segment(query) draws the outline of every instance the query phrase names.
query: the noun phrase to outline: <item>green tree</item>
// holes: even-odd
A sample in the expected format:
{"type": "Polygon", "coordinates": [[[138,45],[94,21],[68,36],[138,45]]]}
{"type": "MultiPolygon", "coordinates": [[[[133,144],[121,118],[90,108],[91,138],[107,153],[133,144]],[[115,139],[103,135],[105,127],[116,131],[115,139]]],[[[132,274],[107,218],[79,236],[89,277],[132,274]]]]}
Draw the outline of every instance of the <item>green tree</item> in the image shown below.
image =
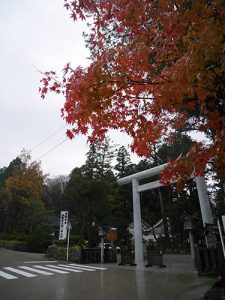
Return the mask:
{"type": "Polygon", "coordinates": [[[79,229],[79,233],[83,238],[88,240],[89,248],[96,244],[97,238],[97,234],[96,230],[99,225],[109,224],[110,220],[110,209],[111,195],[113,191],[113,178],[108,176],[109,177],[97,178],[88,178],[81,168],[75,168],[71,173],[67,186],[65,190],[65,196],[69,204],[69,209],[70,213],[76,217],[77,226],[79,229]]]}
{"type": "Polygon", "coordinates": [[[133,173],[133,165],[131,161],[129,153],[124,146],[122,146],[118,149],[117,154],[115,169],[117,172],[117,177],[120,178],[127,176],[133,173]]]}
{"type": "MultiPolygon", "coordinates": [[[[115,193],[112,205],[112,213],[114,226],[118,228],[118,239],[121,244],[127,244],[127,240],[129,236],[127,228],[132,220],[132,190],[130,185],[125,185],[123,186],[117,186],[115,189],[115,193]]],[[[131,161],[129,153],[123,145],[117,150],[116,164],[114,168],[115,169],[117,178],[121,178],[129,175],[134,172],[134,166],[131,161]]]]}
{"type": "Polygon", "coordinates": [[[111,208],[113,201],[113,197],[115,182],[115,178],[112,169],[111,162],[114,156],[114,151],[108,138],[104,141],[90,144],[89,149],[86,155],[87,158],[85,164],[80,168],[76,168],[71,172],[68,183],[65,190],[65,196],[69,204],[70,214],[75,214],[78,224],[80,233],[84,238],[88,240],[89,247],[93,246],[96,242],[97,238],[97,233],[96,231],[97,227],[105,224],[109,225],[111,222],[111,208]]]}
{"type": "Polygon", "coordinates": [[[168,160],[174,160],[178,158],[179,157],[183,157],[187,154],[194,142],[193,141],[188,135],[180,133],[177,133],[174,137],[171,143],[167,140],[160,144],[156,144],[153,151],[152,160],[153,164],[159,165],[168,162],[168,160]]]}

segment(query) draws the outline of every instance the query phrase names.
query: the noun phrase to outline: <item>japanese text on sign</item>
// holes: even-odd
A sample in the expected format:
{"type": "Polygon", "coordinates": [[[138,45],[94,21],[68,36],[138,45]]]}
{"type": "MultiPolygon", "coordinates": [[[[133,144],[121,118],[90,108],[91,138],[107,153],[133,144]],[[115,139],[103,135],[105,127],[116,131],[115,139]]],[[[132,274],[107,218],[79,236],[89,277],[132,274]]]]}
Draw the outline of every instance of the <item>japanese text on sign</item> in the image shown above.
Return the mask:
{"type": "Polygon", "coordinates": [[[68,217],[68,211],[61,211],[60,220],[59,236],[59,240],[62,240],[66,239],[67,233],[68,217]]]}

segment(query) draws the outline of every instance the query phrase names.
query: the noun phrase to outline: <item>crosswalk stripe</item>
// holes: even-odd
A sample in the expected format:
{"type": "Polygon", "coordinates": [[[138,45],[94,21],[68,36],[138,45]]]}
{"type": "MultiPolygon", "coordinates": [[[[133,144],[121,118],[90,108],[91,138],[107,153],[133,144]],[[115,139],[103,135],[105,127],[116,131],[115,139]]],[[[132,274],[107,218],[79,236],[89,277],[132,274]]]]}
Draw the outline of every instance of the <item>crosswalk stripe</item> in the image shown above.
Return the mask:
{"type": "Polygon", "coordinates": [[[80,268],[84,267],[85,269],[85,267],[93,269],[102,270],[107,270],[107,268],[100,267],[96,267],[84,265],[74,264],[70,264],[68,265],[73,266],[82,267],[80,268]]]}
{"type": "Polygon", "coordinates": [[[78,272],[76,273],[81,272],[83,271],[79,270],[76,270],[72,268],[64,267],[57,266],[53,265],[47,265],[45,266],[52,268],[50,267],[56,268],[62,270],[74,272],[78,272]]]}
{"type": "Polygon", "coordinates": [[[27,272],[26,272],[10,267],[4,267],[4,269],[8,270],[15,273],[22,275],[26,277],[35,277],[38,276],[27,272]]]}
{"type": "Polygon", "coordinates": [[[54,265],[53,267],[51,268],[44,266],[39,265],[35,265],[32,267],[39,268],[45,270],[46,270],[62,274],[65,274],[70,273],[65,271],[54,269],[56,268],[52,268],[55,267],[54,265]]]}
{"type": "Polygon", "coordinates": [[[53,273],[48,272],[40,270],[35,269],[31,267],[24,266],[20,266],[18,267],[29,271],[35,272],[39,274],[48,275],[53,275],[53,273]]]}
{"type": "Polygon", "coordinates": [[[76,267],[78,266],[74,267],[76,266],[66,265],[61,264],[58,266],[67,267],[80,270],[85,271],[95,271],[97,270],[93,269],[82,267],[76,267]]]}
{"type": "Polygon", "coordinates": [[[30,263],[28,264],[33,263],[48,263],[59,262],[57,261],[26,261],[23,263],[30,263]]]}
{"type": "MultiPolygon", "coordinates": [[[[70,272],[75,272],[77,273],[85,271],[108,270],[106,269],[108,268],[84,265],[71,263],[72,264],[60,264],[54,265],[56,264],[50,265],[52,264],[46,265],[41,265],[23,266],[18,266],[17,268],[9,267],[3,267],[3,269],[7,270],[14,273],[19,274],[26,277],[36,277],[37,275],[31,273],[36,273],[44,275],[53,275],[53,273],[67,274],[70,272]],[[22,271],[26,270],[31,272],[22,271]],[[21,269],[16,269],[19,268],[21,269]],[[24,270],[19,270],[22,269],[24,270]]],[[[8,279],[17,279],[19,278],[3,271],[0,271],[0,277],[2,277],[8,279]]]]}
{"type": "Polygon", "coordinates": [[[0,271],[0,276],[5,278],[8,279],[17,279],[18,277],[11,275],[2,271],[0,271]]]}

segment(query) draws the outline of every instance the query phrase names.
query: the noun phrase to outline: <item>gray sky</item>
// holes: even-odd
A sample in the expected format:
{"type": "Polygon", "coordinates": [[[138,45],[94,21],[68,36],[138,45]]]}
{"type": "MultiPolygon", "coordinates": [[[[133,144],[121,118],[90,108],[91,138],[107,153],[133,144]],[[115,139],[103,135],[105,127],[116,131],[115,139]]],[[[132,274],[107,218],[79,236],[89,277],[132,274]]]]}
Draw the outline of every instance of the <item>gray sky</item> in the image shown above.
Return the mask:
{"type": "MultiPolygon", "coordinates": [[[[0,134],[1,138],[0,155],[0,168],[8,165],[23,149],[31,149],[53,133],[64,126],[65,122],[60,118],[60,108],[64,105],[62,96],[49,95],[46,100],[41,100],[38,90],[41,76],[34,67],[42,71],[57,70],[59,73],[67,62],[71,62],[73,67],[80,65],[87,65],[88,52],[85,48],[82,33],[85,29],[84,24],[73,22],[63,5],[64,0],[0,0],[0,85],[1,89],[0,98],[0,134]]],[[[74,167],[82,165],[85,161],[85,154],[87,150],[86,137],[76,137],[73,141],[69,140],[41,159],[43,172],[55,176],[61,174],[69,174],[74,167]]],[[[32,151],[32,159],[37,159],[64,140],[66,127],[56,135],[32,151]]],[[[126,146],[130,139],[122,135],[114,132],[110,136],[115,143],[126,146]]],[[[137,160],[136,156],[132,156],[133,160],[137,160]]]]}

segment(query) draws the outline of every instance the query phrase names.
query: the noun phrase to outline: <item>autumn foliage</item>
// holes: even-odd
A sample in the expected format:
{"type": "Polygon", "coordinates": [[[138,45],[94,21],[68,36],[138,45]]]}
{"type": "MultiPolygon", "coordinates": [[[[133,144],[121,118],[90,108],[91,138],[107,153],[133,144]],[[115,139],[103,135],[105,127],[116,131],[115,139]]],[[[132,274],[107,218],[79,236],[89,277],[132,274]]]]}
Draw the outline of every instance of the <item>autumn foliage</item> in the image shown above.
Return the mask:
{"type": "MultiPolygon", "coordinates": [[[[4,191],[5,197],[9,203],[13,201],[17,201],[24,205],[30,206],[35,199],[39,204],[40,207],[45,207],[40,197],[41,193],[43,187],[44,177],[40,168],[40,164],[37,162],[30,162],[31,157],[28,152],[23,151],[20,156],[21,162],[15,166],[12,175],[5,182],[5,186],[4,191]]],[[[4,204],[7,206],[7,203],[4,204]]]]}
{"type": "Polygon", "coordinates": [[[165,183],[172,179],[187,178],[190,174],[199,175],[204,174],[206,163],[211,162],[215,167],[221,179],[225,181],[225,113],[224,109],[225,83],[225,7],[224,0],[201,0],[191,1],[155,0],[151,1],[147,0],[77,0],[73,1],[65,0],[65,6],[74,20],[81,19],[91,24],[89,33],[86,37],[86,43],[90,50],[90,64],[88,68],[77,67],[73,70],[69,64],[65,66],[61,79],[53,72],[45,72],[40,91],[43,99],[49,91],[63,94],[65,98],[62,114],[68,124],[72,125],[74,129],[66,131],[69,138],[80,133],[88,135],[90,141],[96,138],[102,139],[110,128],[117,129],[126,133],[133,138],[131,149],[141,156],[150,157],[154,144],[162,137],[172,140],[174,132],[201,132],[208,138],[207,142],[196,142],[188,154],[170,163],[162,178],[165,183]]]}

